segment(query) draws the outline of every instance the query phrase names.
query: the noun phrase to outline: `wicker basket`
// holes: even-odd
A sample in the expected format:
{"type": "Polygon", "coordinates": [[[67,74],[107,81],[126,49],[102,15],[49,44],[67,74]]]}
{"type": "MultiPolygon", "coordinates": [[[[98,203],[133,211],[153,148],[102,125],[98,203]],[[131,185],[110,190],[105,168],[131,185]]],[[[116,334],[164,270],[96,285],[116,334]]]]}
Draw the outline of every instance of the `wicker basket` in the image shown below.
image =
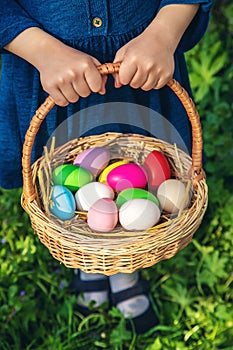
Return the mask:
{"type": "MultiPolygon", "coordinates": [[[[38,110],[32,119],[30,126],[26,134],[23,150],[23,178],[24,182],[22,198],[22,206],[30,216],[32,227],[42,243],[48,248],[53,257],[69,268],[78,268],[88,273],[102,273],[106,275],[111,275],[119,272],[130,273],[138,269],[151,266],[162,260],[173,257],[177,252],[189,244],[195,232],[201,223],[207,207],[208,195],[204,172],[202,168],[202,134],[200,120],[193,102],[185,90],[174,79],[167,84],[179,98],[186,111],[192,126],[192,158],[174,145],[155,138],[134,134],[107,133],[75,139],[47,154],[36,161],[31,168],[30,163],[32,149],[35,137],[42,122],[54,105],[53,99],[49,96],[38,110]],[[162,151],[168,159],[172,169],[173,175],[180,179],[191,183],[192,200],[189,208],[179,212],[178,216],[174,217],[164,214],[160,223],[144,232],[127,232],[119,225],[111,233],[95,233],[90,230],[85,220],[85,214],[77,216],[68,222],[62,222],[50,215],[46,207],[46,198],[48,205],[49,197],[48,189],[42,189],[40,184],[50,181],[52,169],[63,162],[70,162],[84,149],[97,146],[107,146],[111,153],[111,157],[132,159],[141,164],[149,152],[155,149],[162,151]]],[[[99,66],[100,74],[111,74],[119,70],[119,64],[110,64],[112,63],[99,66]]]]}

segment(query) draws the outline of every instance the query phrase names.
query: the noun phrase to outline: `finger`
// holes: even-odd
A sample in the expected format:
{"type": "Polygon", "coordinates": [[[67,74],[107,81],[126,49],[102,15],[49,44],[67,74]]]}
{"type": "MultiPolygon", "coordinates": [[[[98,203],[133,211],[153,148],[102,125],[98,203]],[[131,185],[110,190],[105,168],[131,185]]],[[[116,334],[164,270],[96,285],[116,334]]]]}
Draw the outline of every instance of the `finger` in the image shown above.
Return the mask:
{"type": "Polygon", "coordinates": [[[125,54],[125,48],[123,47],[119,49],[116,53],[115,57],[113,61],[113,63],[122,62],[124,58],[125,54]]]}
{"type": "Polygon", "coordinates": [[[172,79],[173,75],[172,73],[167,73],[160,77],[160,79],[159,79],[154,87],[154,89],[160,89],[165,86],[168,82],[168,81],[172,79]]]}
{"type": "Polygon", "coordinates": [[[43,90],[47,92],[53,99],[56,105],[61,106],[66,106],[70,103],[69,102],[63,94],[58,84],[53,82],[52,79],[46,80],[44,81],[43,77],[41,77],[41,84],[43,88],[43,90]]]}
{"type": "Polygon", "coordinates": [[[84,77],[84,76],[76,80],[72,83],[73,88],[80,97],[88,97],[90,95],[91,91],[89,86],[84,77]]]}
{"type": "Polygon", "coordinates": [[[130,86],[137,89],[138,88],[142,87],[147,81],[148,79],[148,72],[143,72],[142,70],[138,69],[132,79],[130,83],[130,86]]]}
{"type": "Polygon", "coordinates": [[[129,65],[125,59],[126,48],[124,47],[122,47],[122,48],[118,50],[114,59],[113,63],[120,62],[121,62],[119,73],[114,74],[115,86],[117,88],[123,86],[121,85],[125,85],[129,84],[137,69],[136,65],[129,65]]]}
{"type": "Polygon", "coordinates": [[[79,95],[74,87],[72,83],[67,83],[63,85],[58,86],[61,92],[68,102],[73,103],[77,102],[79,98],[79,95]]]}
{"type": "Polygon", "coordinates": [[[104,95],[106,92],[106,86],[105,88],[107,80],[107,76],[105,75],[103,76],[102,77],[102,83],[101,88],[99,92],[99,94],[104,95]]]}
{"type": "Polygon", "coordinates": [[[121,64],[119,72],[119,78],[120,82],[122,85],[126,85],[130,84],[131,81],[135,74],[137,70],[137,68],[136,64],[133,63],[129,64],[127,62],[123,61],[121,64]]]}
{"type": "Polygon", "coordinates": [[[159,80],[159,77],[158,77],[153,74],[149,74],[147,80],[141,87],[142,90],[147,91],[154,89],[157,85],[159,80]]]}
{"type": "Polygon", "coordinates": [[[88,70],[86,75],[85,73],[85,78],[90,88],[93,92],[98,92],[103,95],[104,94],[106,93],[106,88],[105,88],[107,80],[107,76],[106,75],[102,75],[100,74],[98,69],[97,69],[101,64],[95,57],[91,56],[93,62],[95,66],[92,72],[93,72],[94,76],[94,77],[89,75],[91,75],[89,71],[88,70]],[[96,76],[96,80],[93,85],[93,78],[94,80],[96,76]],[[100,83],[100,87],[98,90],[99,85],[100,83]],[[90,82],[90,86],[89,84],[90,82]]]}
{"type": "Polygon", "coordinates": [[[115,88],[119,88],[123,86],[122,85],[119,78],[119,74],[118,73],[114,73],[113,76],[114,80],[114,84],[115,88]]]}
{"type": "Polygon", "coordinates": [[[100,61],[95,58],[96,57],[90,56],[96,68],[97,67],[101,65],[101,63],[99,62],[100,61]]]}
{"type": "Polygon", "coordinates": [[[166,82],[163,80],[159,80],[154,87],[155,91],[156,90],[160,89],[166,85],[166,82]]]}
{"type": "Polygon", "coordinates": [[[63,94],[59,88],[58,88],[54,90],[50,93],[49,93],[50,95],[53,99],[56,105],[63,107],[67,106],[69,103],[69,102],[63,94]]]}
{"type": "Polygon", "coordinates": [[[90,65],[84,72],[84,77],[86,81],[87,84],[92,92],[98,92],[101,90],[102,84],[102,77],[97,68],[100,64],[100,63],[97,59],[93,58],[92,57],[93,63],[93,65],[90,65]]]}

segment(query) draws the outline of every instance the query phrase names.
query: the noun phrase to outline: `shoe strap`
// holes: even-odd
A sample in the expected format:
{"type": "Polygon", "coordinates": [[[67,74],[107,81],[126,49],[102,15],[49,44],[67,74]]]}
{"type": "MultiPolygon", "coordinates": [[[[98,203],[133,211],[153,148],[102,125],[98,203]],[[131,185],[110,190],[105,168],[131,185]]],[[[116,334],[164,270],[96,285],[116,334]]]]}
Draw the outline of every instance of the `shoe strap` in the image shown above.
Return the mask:
{"type": "Polygon", "coordinates": [[[78,275],[74,280],[71,285],[71,287],[76,293],[85,292],[93,292],[104,291],[108,290],[109,286],[108,285],[108,280],[106,279],[97,280],[89,281],[82,281],[78,275]]]}
{"type": "Polygon", "coordinates": [[[140,280],[133,286],[129,288],[115,293],[111,293],[111,300],[113,305],[115,306],[119,303],[126,300],[134,297],[140,295],[144,294],[148,294],[149,290],[149,284],[146,280],[142,279],[138,279],[140,280]]]}

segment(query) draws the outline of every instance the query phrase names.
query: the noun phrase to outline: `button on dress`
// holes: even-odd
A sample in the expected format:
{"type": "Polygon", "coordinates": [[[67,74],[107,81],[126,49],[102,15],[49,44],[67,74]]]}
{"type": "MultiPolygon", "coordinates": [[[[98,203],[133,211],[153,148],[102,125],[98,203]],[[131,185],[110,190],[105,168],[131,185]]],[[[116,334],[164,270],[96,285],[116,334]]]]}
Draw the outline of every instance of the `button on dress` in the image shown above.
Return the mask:
{"type": "MultiPolygon", "coordinates": [[[[177,1],[137,0],[133,1],[123,0],[80,0],[29,0],[1,0],[0,13],[0,51],[2,55],[2,68],[0,90],[0,187],[7,188],[13,188],[22,186],[22,173],[21,162],[24,137],[30,121],[36,110],[47,97],[41,86],[39,72],[31,65],[19,57],[4,50],[5,46],[25,29],[32,27],[38,27],[52,35],[68,45],[95,57],[101,62],[112,62],[117,51],[129,41],[140,34],[151,22],[161,8],[171,4],[200,4],[199,11],[185,32],[175,53],[175,67],[174,78],[191,94],[184,54],[188,50],[197,44],[204,34],[208,24],[210,9],[213,1],[207,0],[200,1],[190,0],[177,1]]],[[[146,92],[140,89],[134,89],[129,86],[124,86],[119,89],[114,88],[112,77],[108,77],[106,96],[93,93],[88,98],[81,98],[78,102],[65,107],[55,106],[42,124],[35,141],[32,156],[32,163],[43,153],[43,147],[57,128],[65,121],[64,140],[83,135],[90,135],[102,133],[109,131],[126,133],[131,132],[157,137],[163,136],[173,143],[172,135],[178,133],[188,152],[191,152],[191,129],[185,110],[171,90],[166,86],[159,90],[153,90],[146,92]],[[175,132],[163,128],[160,116],[164,117],[175,132]],[[141,112],[144,105],[146,113],[141,112]]]]}

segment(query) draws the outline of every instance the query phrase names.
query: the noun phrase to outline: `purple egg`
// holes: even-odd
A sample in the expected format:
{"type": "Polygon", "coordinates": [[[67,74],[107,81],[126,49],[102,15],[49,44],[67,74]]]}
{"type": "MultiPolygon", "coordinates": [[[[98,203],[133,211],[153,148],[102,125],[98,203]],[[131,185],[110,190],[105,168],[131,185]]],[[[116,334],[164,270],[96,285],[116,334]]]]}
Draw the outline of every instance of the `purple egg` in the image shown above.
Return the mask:
{"type": "Polygon", "coordinates": [[[94,177],[97,177],[100,173],[108,164],[110,160],[110,153],[106,148],[102,147],[93,147],[95,148],[91,148],[87,149],[79,154],[75,159],[73,163],[75,165],[82,166],[80,167],[84,168],[90,172],[91,172],[94,177]]]}

